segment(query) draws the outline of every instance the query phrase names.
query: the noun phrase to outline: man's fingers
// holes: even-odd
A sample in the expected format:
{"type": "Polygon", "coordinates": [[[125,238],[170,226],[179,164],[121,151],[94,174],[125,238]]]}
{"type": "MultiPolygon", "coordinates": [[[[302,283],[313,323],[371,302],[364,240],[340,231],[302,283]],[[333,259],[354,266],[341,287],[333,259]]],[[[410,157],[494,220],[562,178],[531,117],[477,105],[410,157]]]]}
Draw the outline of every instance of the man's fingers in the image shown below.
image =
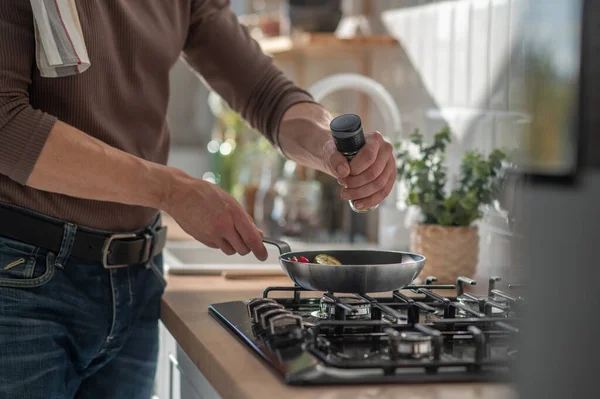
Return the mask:
{"type": "MultiPolygon", "coordinates": [[[[249,224],[249,228],[248,230],[250,235],[246,238],[246,236],[241,233],[238,228],[238,231],[244,240],[246,244],[255,255],[257,259],[263,261],[267,259],[268,255],[262,239],[265,235],[264,231],[260,229],[255,225],[254,221],[250,215],[246,212],[244,212],[249,224]],[[258,231],[258,236],[253,233],[258,231]]],[[[236,227],[237,230],[237,224],[236,227]]]]}
{"type": "Polygon", "coordinates": [[[380,147],[380,152],[377,157],[374,163],[367,169],[361,173],[357,175],[351,175],[341,180],[343,184],[346,188],[351,189],[361,187],[372,182],[376,179],[383,173],[385,169],[387,164],[389,163],[390,157],[385,155],[381,150],[384,147],[380,147]]]}
{"type": "Polygon", "coordinates": [[[365,144],[351,162],[350,164],[351,170],[351,174],[354,176],[361,174],[374,164],[377,159],[380,150],[380,146],[386,143],[386,142],[380,132],[376,132],[367,136],[365,144]]]}
{"type": "Polygon", "coordinates": [[[250,250],[240,235],[234,225],[231,230],[227,233],[226,238],[236,252],[237,253],[243,256],[249,254],[250,250]]]}
{"type": "Polygon", "coordinates": [[[335,177],[339,179],[348,176],[350,173],[350,166],[345,156],[338,152],[333,141],[328,141],[323,148],[324,158],[326,161],[326,165],[330,173],[335,177]]]}
{"type": "Polygon", "coordinates": [[[395,170],[395,163],[389,158],[382,173],[380,173],[378,177],[366,184],[360,187],[343,189],[341,195],[342,199],[349,200],[357,200],[369,197],[383,189],[391,178],[395,170]]]}
{"type": "Polygon", "coordinates": [[[239,234],[243,240],[248,249],[253,252],[256,258],[261,261],[265,261],[268,256],[267,251],[262,241],[261,235],[259,231],[254,224],[249,222],[248,219],[241,219],[236,225],[236,229],[239,234]]]}
{"type": "Polygon", "coordinates": [[[234,255],[236,252],[229,242],[223,238],[221,240],[220,238],[218,245],[222,252],[229,256],[234,255]]]}
{"type": "Polygon", "coordinates": [[[388,179],[388,180],[383,188],[372,195],[366,198],[355,201],[354,205],[359,209],[364,209],[373,207],[380,204],[391,192],[395,182],[395,179],[388,179]]]}
{"type": "Polygon", "coordinates": [[[217,249],[221,247],[216,243],[210,241],[208,242],[203,242],[204,244],[205,245],[209,247],[210,248],[217,249]]]}

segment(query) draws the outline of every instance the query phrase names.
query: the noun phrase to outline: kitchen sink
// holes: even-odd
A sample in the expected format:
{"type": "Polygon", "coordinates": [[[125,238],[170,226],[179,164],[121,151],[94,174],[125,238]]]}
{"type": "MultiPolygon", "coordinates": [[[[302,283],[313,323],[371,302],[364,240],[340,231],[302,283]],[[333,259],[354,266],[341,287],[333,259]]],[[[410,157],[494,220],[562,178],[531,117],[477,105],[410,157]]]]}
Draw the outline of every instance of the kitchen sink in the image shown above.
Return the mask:
{"type": "Polygon", "coordinates": [[[269,255],[268,261],[261,262],[255,258],[253,254],[249,254],[245,256],[237,255],[227,256],[219,250],[213,249],[197,242],[168,242],[164,252],[165,262],[165,269],[172,274],[192,274],[221,275],[224,271],[237,270],[280,270],[277,258],[278,252],[276,248],[267,248],[269,255]]]}

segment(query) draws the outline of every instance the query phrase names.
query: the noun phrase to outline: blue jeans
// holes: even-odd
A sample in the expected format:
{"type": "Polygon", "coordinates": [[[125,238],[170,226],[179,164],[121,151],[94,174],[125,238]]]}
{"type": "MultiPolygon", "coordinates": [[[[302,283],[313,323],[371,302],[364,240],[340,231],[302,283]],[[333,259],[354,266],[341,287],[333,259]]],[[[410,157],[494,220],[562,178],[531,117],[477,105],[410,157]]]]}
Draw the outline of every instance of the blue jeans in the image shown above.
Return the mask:
{"type": "Polygon", "coordinates": [[[113,398],[148,399],[152,397],[158,350],[158,326],[160,301],[165,285],[162,275],[162,254],[146,265],[132,265],[126,268],[106,269],[99,263],[86,262],[69,256],[76,227],[66,223],[60,253],[53,253],[31,245],[0,237],[0,399],[109,399],[113,398]]]}

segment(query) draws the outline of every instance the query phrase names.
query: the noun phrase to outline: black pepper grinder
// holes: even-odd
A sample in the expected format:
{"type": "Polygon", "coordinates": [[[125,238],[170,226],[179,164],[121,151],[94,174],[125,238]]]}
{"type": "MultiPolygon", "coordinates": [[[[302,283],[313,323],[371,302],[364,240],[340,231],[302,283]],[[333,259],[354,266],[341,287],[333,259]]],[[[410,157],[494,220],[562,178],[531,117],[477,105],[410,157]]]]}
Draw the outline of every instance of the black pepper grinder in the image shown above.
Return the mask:
{"type": "MultiPolygon", "coordinates": [[[[343,114],[333,119],[330,124],[330,128],[337,150],[345,156],[349,163],[365,144],[364,134],[360,117],[354,114],[343,114]]],[[[354,201],[350,199],[349,203],[352,210],[357,213],[365,213],[377,208],[377,206],[365,209],[356,209],[354,205],[354,201]]]]}

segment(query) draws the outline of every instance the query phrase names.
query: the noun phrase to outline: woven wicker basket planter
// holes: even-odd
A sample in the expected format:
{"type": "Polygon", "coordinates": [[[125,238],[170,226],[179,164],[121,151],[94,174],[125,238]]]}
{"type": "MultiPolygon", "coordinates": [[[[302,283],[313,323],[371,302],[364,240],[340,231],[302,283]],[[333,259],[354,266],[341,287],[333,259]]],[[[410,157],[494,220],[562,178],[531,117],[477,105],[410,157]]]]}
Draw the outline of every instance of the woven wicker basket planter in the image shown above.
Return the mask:
{"type": "Polygon", "coordinates": [[[477,268],[479,252],[479,239],[477,227],[455,227],[417,224],[412,227],[410,240],[411,252],[426,256],[426,262],[419,278],[424,280],[428,275],[437,277],[438,283],[451,284],[456,282],[457,277],[462,276],[473,278],[477,268]]]}

